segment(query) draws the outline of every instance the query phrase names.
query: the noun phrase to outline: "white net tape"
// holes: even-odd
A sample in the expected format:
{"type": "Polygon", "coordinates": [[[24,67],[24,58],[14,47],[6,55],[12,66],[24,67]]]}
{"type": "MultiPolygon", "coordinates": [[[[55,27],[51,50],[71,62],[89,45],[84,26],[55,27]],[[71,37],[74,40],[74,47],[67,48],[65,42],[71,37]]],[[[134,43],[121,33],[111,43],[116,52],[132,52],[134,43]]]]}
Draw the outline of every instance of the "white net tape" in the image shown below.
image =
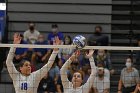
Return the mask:
{"type": "MultiPolygon", "coordinates": [[[[74,45],[39,45],[25,44],[0,44],[0,47],[11,47],[26,48],[71,48],[75,49],[77,47],[74,45]]],[[[140,47],[126,47],[112,46],[86,46],[82,49],[99,49],[114,50],[140,50],[140,47]]]]}

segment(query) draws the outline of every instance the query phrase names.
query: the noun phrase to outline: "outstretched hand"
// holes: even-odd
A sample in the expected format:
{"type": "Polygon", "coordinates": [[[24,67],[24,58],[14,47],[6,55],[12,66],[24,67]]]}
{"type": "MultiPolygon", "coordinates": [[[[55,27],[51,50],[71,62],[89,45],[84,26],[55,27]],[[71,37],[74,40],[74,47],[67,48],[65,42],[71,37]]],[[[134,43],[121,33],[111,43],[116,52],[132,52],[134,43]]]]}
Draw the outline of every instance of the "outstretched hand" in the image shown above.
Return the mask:
{"type": "Polygon", "coordinates": [[[74,61],[80,54],[80,50],[76,50],[72,55],[70,58],[71,61],[74,61]]]}
{"type": "Polygon", "coordinates": [[[21,40],[20,34],[19,33],[15,33],[14,36],[13,44],[20,44],[21,40]]]}
{"type": "Polygon", "coordinates": [[[89,58],[93,56],[94,51],[95,50],[91,49],[90,48],[89,53],[86,53],[86,58],[89,58]]]}
{"type": "Polygon", "coordinates": [[[60,45],[61,43],[61,41],[57,35],[54,39],[53,44],[54,45],[60,45]]]}
{"type": "MultiPolygon", "coordinates": [[[[61,43],[61,41],[58,37],[58,36],[54,38],[53,45],[60,45],[61,43]]],[[[58,48],[53,49],[56,51],[58,51],[58,48]]]]}

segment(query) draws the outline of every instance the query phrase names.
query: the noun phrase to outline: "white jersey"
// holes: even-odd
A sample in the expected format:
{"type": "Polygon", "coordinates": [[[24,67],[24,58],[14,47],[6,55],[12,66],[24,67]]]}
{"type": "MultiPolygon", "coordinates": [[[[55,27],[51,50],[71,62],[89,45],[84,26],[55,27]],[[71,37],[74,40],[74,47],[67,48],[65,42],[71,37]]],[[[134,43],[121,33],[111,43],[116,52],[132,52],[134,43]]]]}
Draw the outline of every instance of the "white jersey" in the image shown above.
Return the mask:
{"type": "Polygon", "coordinates": [[[104,93],[105,88],[106,89],[109,89],[110,87],[110,82],[109,78],[105,76],[103,79],[104,80],[101,80],[97,77],[95,78],[94,83],[94,89],[95,87],[98,91],[98,93],[104,93]]]}
{"type": "Polygon", "coordinates": [[[45,76],[52,66],[52,65],[54,62],[56,56],[58,52],[59,51],[53,51],[47,64],[45,65],[40,69],[32,73],[28,76],[23,76],[20,72],[19,73],[16,69],[12,61],[14,57],[15,49],[16,48],[10,48],[10,49],[6,62],[8,71],[13,81],[14,86],[16,93],[37,93],[37,90],[40,80],[45,76]]]}
{"type": "Polygon", "coordinates": [[[39,34],[40,36],[40,32],[38,30],[34,30],[34,32],[32,34],[30,30],[28,30],[24,32],[24,40],[27,41],[29,40],[33,45],[38,39],[39,34]]]}
{"type": "Polygon", "coordinates": [[[92,71],[91,70],[91,74],[86,83],[80,87],[79,87],[75,89],[73,88],[73,84],[68,80],[66,70],[67,72],[67,69],[70,65],[72,61],[69,59],[68,59],[64,65],[62,67],[60,71],[61,75],[61,78],[64,90],[64,93],[88,93],[93,84],[95,76],[96,76],[96,68],[93,57],[89,58],[92,71]]]}

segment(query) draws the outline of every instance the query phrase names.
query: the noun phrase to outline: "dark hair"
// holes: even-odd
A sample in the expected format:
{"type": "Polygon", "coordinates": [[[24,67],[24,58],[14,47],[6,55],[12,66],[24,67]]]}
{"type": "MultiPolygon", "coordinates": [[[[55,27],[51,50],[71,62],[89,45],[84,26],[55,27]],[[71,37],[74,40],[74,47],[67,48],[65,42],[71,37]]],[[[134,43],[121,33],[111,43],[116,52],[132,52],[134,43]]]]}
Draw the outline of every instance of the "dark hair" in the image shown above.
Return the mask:
{"type": "Polygon", "coordinates": [[[20,37],[24,38],[23,34],[20,33],[20,37]]]}
{"type": "Polygon", "coordinates": [[[59,59],[57,55],[54,61],[54,65],[55,63],[54,67],[56,64],[58,67],[58,63],[60,59],[59,59]]]}
{"type": "Polygon", "coordinates": [[[130,59],[132,64],[133,62],[133,57],[131,55],[129,56],[125,59],[130,59]]]}
{"type": "Polygon", "coordinates": [[[52,24],[52,28],[58,28],[58,25],[56,24],[52,24]]]}
{"type": "Polygon", "coordinates": [[[95,31],[98,27],[102,32],[102,27],[98,25],[98,26],[95,27],[95,31]]]}
{"type": "Polygon", "coordinates": [[[29,63],[29,60],[27,60],[23,59],[23,61],[22,59],[18,65],[18,71],[21,72],[20,69],[20,67],[23,67],[24,63],[28,61],[29,63]]]}
{"type": "MultiPolygon", "coordinates": [[[[65,35],[64,39],[66,38],[69,38],[70,40],[69,44],[72,44],[72,40],[70,35],[65,35]]],[[[65,44],[65,40],[64,40],[64,44],[65,44]]]]}
{"type": "Polygon", "coordinates": [[[29,60],[26,60],[24,59],[20,61],[19,66],[19,67],[23,67],[23,66],[25,62],[29,62],[29,60]]]}

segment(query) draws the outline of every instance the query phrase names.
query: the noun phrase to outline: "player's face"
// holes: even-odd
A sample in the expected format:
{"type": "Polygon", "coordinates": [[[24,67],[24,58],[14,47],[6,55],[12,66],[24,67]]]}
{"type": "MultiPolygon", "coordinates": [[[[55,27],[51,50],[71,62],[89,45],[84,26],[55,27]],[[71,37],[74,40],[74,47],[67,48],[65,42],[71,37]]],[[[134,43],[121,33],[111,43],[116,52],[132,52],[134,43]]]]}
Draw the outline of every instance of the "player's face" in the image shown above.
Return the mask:
{"type": "Polygon", "coordinates": [[[26,63],[25,61],[22,67],[20,67],[20,70],[23,75],[28,75],[26,76],[30,75],[31,71],[31,66],[30,62],[26,61],[26,63]]]}
{"type": "Polygon", "coordinates": [[[72,82],[75,87],[80,87],[82,83],[83,79],[82,81],[82,75],[79,73],[77,72],[73,74],[72,82]]]}

